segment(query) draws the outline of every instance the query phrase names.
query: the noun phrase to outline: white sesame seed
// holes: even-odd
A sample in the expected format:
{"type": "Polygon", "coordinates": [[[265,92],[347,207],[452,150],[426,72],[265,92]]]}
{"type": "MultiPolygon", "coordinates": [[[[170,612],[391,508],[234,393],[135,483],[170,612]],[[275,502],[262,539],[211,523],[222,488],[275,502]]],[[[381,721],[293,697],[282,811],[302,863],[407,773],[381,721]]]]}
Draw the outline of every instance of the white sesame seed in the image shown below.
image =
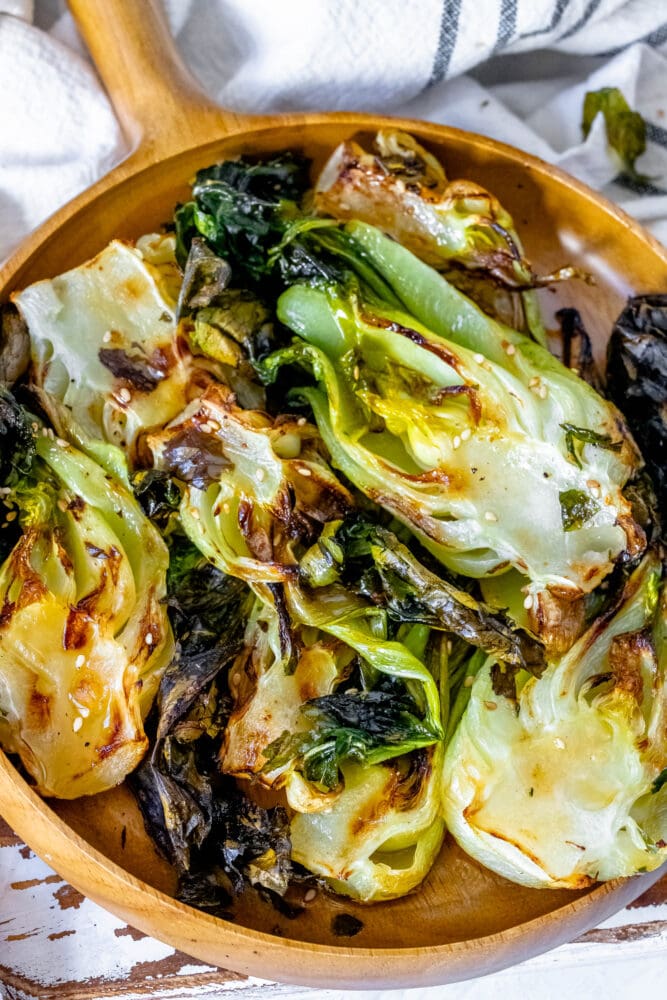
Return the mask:
{"type": "Polygon", "coordinates": [[[539,376],[534,376],[529,380],[528,384],[529,388],[533,389],[533,388],[537,387],[540,383],[540,379],[539,376]]]}
{"type": "Polygon", "coordinates": [[[231,675],[230,680],[230,684],[233,688],[239,685],[241,677],[238,671],[231,675]]]}
{"type": "Polygon", "coordinates": [[[126,403],[130,402],[132,397],[130,392],[127,388],[123,387],[118,391],[118,397],[120,401],[126,403]]]}
{"type": "Polygon", "coordinates": [[[466,428],[462,431],[461,436],[461,441],[465,441],[469,440],[471,436],[471,432],[470,428],[466,428]]]}
{"type": "Polygon", "coordinates": [[[222,505],[222,509],[223,513],[228,514],[229,514],[230,510],[230,505],[226,500],[222,505]]]}
{"type": "Polygon", "coordinates": [[[356,382],[357,381],[358,381],[360,377],[360,370],[358,365],[355,365],[353,371],[353,376],[356,382]]]}
{"type": "Polygon", "coordinates": [[[493,711],[497,709],[497,703],[496,703],[492,701],[485,701],[484,704],[487,709],[493,711]]]}
{"type": "Polygon", "coordinates": [[[62,438],[58,437],[57,439],[56,437],[56,444],[61,448],[67,448],[68,446],[68,442],[62,438]]]}
{"type": "Polygon", "coordinates": [[[311,888],[306,891],[303,898],[305,902],[311,902],[316,898],[317,894],[317,889],[311,888]]]}
{"type": "Polygon", "coordinates": [[[574,366],[573,365],[570,369],[575,375],[579,375],[579,371],[578,367],[574,366]]]}
{"type": "Polygon", "coordinates": [[[103,335],[102,340],[103,343],[109,343],[112,339],[112,334],[111,330],[107,330],[103,335]]]}
{"type": "Polygon", "coordinates": [[[561,750],[565,749],[566,745],[564,741],[561,738],[557,737],[553,741],[555,748],[561,750]]]}
{"type": "Polygon", "coordinates": [[[516,348],[514,344],[510,343],[507,344],[506,351],[507,355],[511,356],[515,355],[516,351],[516,348]]]}
{"type": "Polygon", "coordinates": [[[257,481],[262,482],[265,478],[265,470],[261,467],[256,470],[255,476],[257,480],[257,481]]]}
{"type": "Polygon", "coordinates": [[[311,469],[305,466],[300,466],[299,471],[302,476],[307,478],[312,476],[312,472],[311,469]]]}
{"type": "Polygon", "coordinates": [[[72,728],[75,733],[79,732],[82,727],[83,723],[83,719],[79,716],[75,718],[72,724],[72,728]]]}
{"type": "Polygon", "coordinates": [[[191,508],[190,510],[190,514],[193,519],[198,520],[200,519],[200,513],[198,509],[196,508],[191,508]]]}
{"type": "Polygon", "coordinates": [[[527,610],[532,609],[534,601],[532,594],[528,594],[525,598],[523,602],[523,607],[527,610]]]}
{"type": "Polygon", "coordinates": [[[85,657],[84,654],[78,654],[75,660],[75,666],[76,668],[80,668],[84,665],[85,661],[85,657]]]}
{"type": "Polygon", "coordinates": [[[496,514],[492,511],[486,511],[484,515],[486,521],[491,522],[497,522],[498,518],[496,514]]]}
{"type": "Polygon", "coordinates": [[[590,489],[600,489],[600,484],[598,480],[592,479],[588,479],[586,482],[587,487],[590,489]]]}
{"type": "Polygon", "coordinates": [[[10,522],[16,519],[17,515],[17,511],[9,511],[6,515],[6,522],[10,522]]]}
{"type": "Polygon", "coordinates": [[[57,502],[57,506],[62,512],[66,512],[67,510],[67,504],[65,500],[61,498],[57,502]]]}
{"type": "Polygon", "coordinates": [[[473,356],[473,360],[478,364],[482,364],[484,360],[485,360],[483,355],[479,353],[475,353],[473,356]]]}
{"type": "Polygon", "coordinates": [[[152,646],[154,641],[152,633],[148,632],[145,636],[144,640],[146,645],[151,646],[152,646]]]}
{"type": "Polygon", "coordinates": [[[47,434],[50,440],[55,441],[55,433],[53,429],[49,427],[48,429],[47,427],[47,434]]]}
{"type": "Polygon", "coordinates": [[[461,439],[458,435],[454,437],[453,442],[453,447],[454,449],[458,449],[460,447],[461,443],[461,439]]]}
{"type": "Polygon", "coordinates": [[[541,385],[538,390],[538,394],[541,399],[546,399],[548,394],[548,390],[546,385],[541,385]]]}
{"type": "Polygon", "coordinates": [[[297,426],[303,427],[306,423],[307,422],[305,417],[302,416],[297,419],[297,426]]]}

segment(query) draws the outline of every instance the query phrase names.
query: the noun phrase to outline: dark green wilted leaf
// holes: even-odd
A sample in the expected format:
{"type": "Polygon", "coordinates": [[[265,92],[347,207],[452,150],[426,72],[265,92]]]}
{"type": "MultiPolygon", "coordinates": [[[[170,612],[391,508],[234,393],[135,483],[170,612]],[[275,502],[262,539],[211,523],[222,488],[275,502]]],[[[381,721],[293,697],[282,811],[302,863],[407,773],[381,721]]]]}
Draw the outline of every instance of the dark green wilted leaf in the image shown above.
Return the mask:
{"type": "Polygon", "coordinates": [[[131,477],[131,486],[136,497],[148,517],[149,517],[163,532],[179,507],[181,500],[181,493],[177,485],[166,472],[154,469],[137,471],[131,477]]]}
{"type": "Polygon", "coordinates": [[[659,792],[662,787],[667,783],[667,768],[664,768],[658,776],[653,782],[651,788],[651,792],[655,794],[659,792]]]}
{"type": "Polygon", "coordinates": [[[216,303],[231,279],[231,268],[225,260],[210,250],[202,237],[193,237],[184,270],[183,280],[177,306],[177,318],[216,303]]]}
{"type": "Polygon", "coordinates": [[[654,482],[663,523],[667,524],[667,411],[665,407],[667,396],[667,294],[640,296],[630,299],[614,326],[608,347],[607,364],[607,382],[610,396],[623,411],[646,462],[646,466],[654,482]]]}
{"type": "Polygon", "coordinates": [[[415,705],[407,695],[399,696],[393,691],[374,690],[338,692],[308,701],[301,711],[312,724],[306,732],[296,733],[285,732],[264,750],[266,761],[264,771],[269,772],[289,764],[304,775],[306,779],[326,791],[339,786],[341,764],[347,760],[369,765],[435,743],[440,736],[415,715],[415,705]]]}
{"type": "Polygon", "coordinates": [[[234,781],[220,773],[219,760],[224,730],[232,703],[227,691],[227,668],[241,648],[247,613],[248,588],[241,581],[227,576],[208,563],[187,539],[177,536],[172,543],[168,590],[171,622],[177,642],[176,656],[162,678],[157,701],[146,728],[152,731],[152,753],[130,779],[149,831],[159,848],[179,872],[179,899],[214,912],[223,912],[247,882],[280,894],[286,890],[291,869],[288,819],[282,808],[265,809],[250,801],[238,789],[234,781]]]}
{"type": "Polygon", "coordinates": [[[13,485],[23,476],[29,474],[35,455],[35,444],[27,413],[8,390],[0,387],[0,480],[3,485],[13,485]]]}
{"type": "Polygon", "coordinates": [[[193,188],[193,200],[178,208],[175,215],[178,261],[184,267],[194,237],[203,236],[214,253],[229,263],[236,282],[255,284],[266,275],[268,251],[281,240],[287,227],[298,211],[297,204],[308,187],[308,160],[286,153],[266,161],[253,162],[244,158],[215,165],[198,173],[193,188]]]}
{"type": "Polygon", "coordinates": [[[331,573],[336,563],[345,583],[386,608],[392,618],[398,621],[419,623],[450,632],[503,661],[538,674],[545,668],[544,649],[541,643],[522,629],[513,628],[505,616],[426,568],[390,530],[356,517],[342,523],[335,532],[325,531],[318,542],[321,559],[306,557],[303,565],[312,573],[331,573]]]}
{"type": "Polygon", "coordinates": [[[613,441],[609,435],[599,433],[592,430],[567,423],[564,423],[560,425],[565,432],[566,447],[569,454],[580,469],[582,467],[581,462],[575,447],[575,441],[591,444],[604,449],[614,451],[620,451],[623,446],[623,441],[613,441]]]}

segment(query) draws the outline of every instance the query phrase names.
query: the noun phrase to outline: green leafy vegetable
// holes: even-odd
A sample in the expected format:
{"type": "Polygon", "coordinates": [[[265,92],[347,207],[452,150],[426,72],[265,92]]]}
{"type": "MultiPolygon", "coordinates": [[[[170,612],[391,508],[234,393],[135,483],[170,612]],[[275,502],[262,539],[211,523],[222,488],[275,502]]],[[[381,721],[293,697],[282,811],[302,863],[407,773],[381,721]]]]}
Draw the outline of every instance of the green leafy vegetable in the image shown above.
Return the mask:
{"type": "Polygon", "coordinates": [[[516,703],[496,698],[492,684],[493,659],[487,659],[474,679],[467,708],[447,748],[443,779],[445,818],[452,834],[469,855],[505,877],[528,886],[583,888],[598,879],[609,879],[657,868],[667,857],[664,769],[667,762],[665,668],[667,664],[667,607],[664,589],[659,595],[661,568],[656,556],[650,552],[628,579],[620,597],[566,653],[550,664],[540,678],[522,677],[516,703]]]}
{"type": "MultiPolygon", "coordinates": [[[[184,530],[201,551],[222,570],[254,584],[279,583],[295,575],[295,549],[314,540],[323,522],[343,515],[354,505],[349,492],[336,479],[325,460],[315,427],[298,417],[274,420],[262,411],[241,409],[232,391],[221,385],[209,389],[163,431],[146,438],[155,465],[185,482],[180,514],[184,530]]],[[[269,599],[265,588],[262,597],[269,599]]]]}
{"type": "Polygon", "coordinates": [[[590,444],[594,446],[616,452],[622,451],[623,445],[623,440],[612,440],[611,435],[601,433],[582,427],[578,427],[568,423],[562,423],[561,427],[565,430],[565,437],[567,452],[579,468],[583,468],[582,461],[575,447],[575,441],[590,444]]]}
{"type": "Polygon", "coordinates": [[[402,309],[380,300],[364,281],[329,285],[295,284],[280,296],[277,315],[300,339],[261,362],[259,369],[269,382],[284,365],[299,366],[315,377],[316,387],[306,384],[292,395],[308,401],[333,462],[366,496],[402,521],[449,568],[466,576],[485,577],[514,567],[528,579],[535,599],[553,588],[574,598],[593,589],[607,575],[620,552],[640,552],[646,540],[633,521],[621,488],[638,467],[639,458],[616,410],[538,345],[490,320],[432,269],[371,226],[352,222],[345,229],[366,269],[372,266],[405,304],[402,309]],[[559,495],[573,489],[584,491],[593,480],[608,500],[584,527],[564,533],[559,495]],[[608,448],[586,449],[581,469],[571,461],[561,425],[571,427],[596,426],[595,444],[610,442],[608,448]],[[512,469],[511,489],[506,470],[512,469]]]}
{"type": "Polygon", "coordinates": [[[150,723],[154,730],[152,751],[131,780],[150,833],[179,874],[179,899],[219,913],[249,883],[283,894],[291,874],[289,832],[286,814],[281,808],[264,809],[247,799],[230,779],[220,772],[218,761],[231,706],[227,685],[227,669],[241,649],[249,602],[248,590],[241,581],[228,577],[209,564],[185,538],[175,536],[172,542],[168,597],[170,615],[177,643],[177,654],[163,677],[150,723]]]}
{"type": "Polygon", "coordinates": [[[308,186],[308,161],[288,153],[263,162],[241,158],[236,161],[227,161],[198,172],[193,188],[193,200],[180,207],[176,212],[177,258],[184,267],[193,237],[201,234],[218,256],[224,258],[231,267],[236,283],[257,282],[265,275],[266,257],[270,248],[280,240],[288,223],[298,212],[297,204],[308,186]]]}
{"type": "Polygon", "coordinates": [[[432,745],[440,736],[413,714],[415,706],[409,699],[397,697],[394,692],[370,691],[353,693],[336,693],[312,700],[302,707],[302,713],[311,723],[307,731],[295,734],[286,732],[263,751],[266,761],[264,769],[270,771],[288,763],[323,791],[333,790],[340,784],[342,763],[348,761],[369,766],[418,748],[432,745]]]}
{"type": "MultiPolygon", "coordinates": [[[[536,339],[546,345],[546,337],[532,288],[570,277],[577,272],[571,268],[565,268],[555,274],[540,278],[533,271],[525,257],[511,217],[495,197],[476,183],[463,180],[448,181],[441,163],[410,136],[402,132],[385,130],[376,134],[371,151],[350,139],[337,148],[324,168],[316,186],[316,204],[319,209],[341,220],[356,219],[376,225],[423,260],[439,269],[454,264],[490,276],[496,284],[521,291],[526,323],[536,339]]],[[[450,270],[453,281],[456,273],[450,270]]]]}
{"type": "Polygon", "coordinates": [[[594,121],[598,114],[602,114],[604,119],[607,139],[609,145],[619,157],[630,176],[636,179],[644,179],[637,172],[635,166],[636,161],[646,150],[646,125],[640,113],[631,109],[620,89],[613,87],[605,87],[595,91],[587,92],[584,99],[581,127],[584,138],[588,136],[594,121]]]}
{"type": "Polygon", "coordinates": [[[118,471],[118,459],[109,459],[109,445],[128,457],[131,466],[137,463],[141,435],[145,430],[163,426],[186,406],[194,387],[201,388],[211,377],[176,336],[175,312],[181,276],[175,260],[173,236],[140,240],[136,247],[114,240],[94,260],[52,279],[35,283],[15,296],[16,304],[30,331],[32,377],[40,392],[40,402],[60,436],[82,447],[109,468],[112,461],[118,471]]]}
{"type": "Polygon", "coordinates": [[[229,289],[220,295],[216,305],[198,310],[186,329],[191,347],[196,351],[223,363],[237,367],[246,358],[253,361],[270,350],[273,338],[271,326],[267,323],[269,312],[252,293],[243,290],[229,289]]]}
{"type": "Polygon", "coordinates": [[[588,493],[577,489],[571,489],[558,494],[561,507],[561,513],[563,528],[566,532],[580,529],[598,512],[599,506],[588,493]]]}
{"type": "Polygon", "coordinates": [[[145,513],[156,526],[164,533],[170,523],[172,523],[181,503],[181,491],[171,477],[165,472],[155,469],[148,469],[133,474],[130,481],[134,494],[145,513]]]}
{"type": "Polygon", "coordinates": [[[158,532],[127,489],[84,454],[52,436],[4,393],[0,410],[6,514],[20,524],[20,534],[0,567],[0,702],[3,706],[0,741],[5,749],[18,754],[42,794],[68,798],[105,790],[121,782],[140,760],[148,746],[142,725],[161,675],[174,650],[164,605],[167,552],[158,532]]]}
{"type": "MultiPolygon", "coordinates": [[[[0,387],[0,440],[2,444],[0,451],[0,480],[4,486],[15,486],[22,477],[29,475],[36,454],[35,443],[35,435],[28,415],[8,390],[0,387]]],[[[36,421],[34,427],[38,428],[36,421]]]]}
{"type": "Polygon", "coordinates": [[[452,633],[509,664],[538,672],[544,667],[544,651],[540,643],[522,629],[512,629],[510,622],[502,615],[424,567],[390,530],[354,516],[342,524],[334,522],[328,524],[313,549],[301,561],[302,574],[314,582],[329,583],[341,577],[348,588],[367,595],[376,603],[387,608],[390,616],[401,622],[417,622],[452,633]]]}
{"type": "Polygon", "coordinates": [[[646,462],[647,469],[654,482],[663,524],[667,524],[667,412],[663,403],[667,397],[667,294],[631,297],[615,324],[608,344],[607,365],[607,380],[610,396],[622,408],[646,462]]]}
{"type": "Polygon", "coordinates": [[[231,276],[231,268],[223,258],[212,252],[202,237],[194,237],[191,241],[189,252],[184,268],[183,280],[178,300],[176,315],[180,318],[199,309],[216,304],[229,283],[231,276]]]}

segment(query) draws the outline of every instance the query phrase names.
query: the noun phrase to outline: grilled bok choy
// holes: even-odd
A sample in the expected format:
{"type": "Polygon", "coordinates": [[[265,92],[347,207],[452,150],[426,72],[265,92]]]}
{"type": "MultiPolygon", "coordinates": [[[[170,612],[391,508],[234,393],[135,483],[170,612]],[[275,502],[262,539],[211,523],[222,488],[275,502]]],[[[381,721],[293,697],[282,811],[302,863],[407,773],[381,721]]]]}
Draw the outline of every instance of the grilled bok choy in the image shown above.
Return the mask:
{"type": "Polygon", "coordinates": [[[142,722],[174,647],[163,603],[168,554],[159,534],[129,492],[87,456],[51,435],[4,390],[0,402],[0,426],[5,517],[9,529],[18,524],[18,533],[0,568],[0,741],[8,751],[18,754],[41,794],[69,798],[103,791],[120,783],[139,763],[148,745],[142,722]]]}
{"type": "Polygon", "coordinates": [[[629,578],[619,598],[560,659],[551,664],[539,679],[524,674],[518,682],[516,700],[495,694],[491,658],[478,671],[471,690],[469,704],[447,750],[443,776],[444,813],[448,827],[462,848],[485,866],[514,881],[528,886],[582,888],[599,879],[607,880],[657,868],[667,857],[667,686],[667,605],[664,588],[660,595],[660,564],[651,552],[629,578]]]}
{"type": "Polygon", "coordinates": [[[258,602],[247,629],[244,649],[231,668],[231,690],[236,704],[227,724],[221,767],[226,774],[258,780],[268,788],[284,788],[291,811],[290,830],[293,860],[325,879],[335,890],[367,902],[397,897],[418,885],[426,875],[445,835],[440,806],[443,735],[436,679],[425,662],[428,631],[418,627],[390,638],[381,614],[362,615],[362,608],[345,609],[346,599],[340,594],[334,608],[309,612],[318,625],[292,626],[297,651],[295,667],[287,671],[271,640],[273,608],[258,602]]]}
{"type": "MultiPolygon", "coordinates": [[[[33,418],[5,389],[0,396],[0,482],[6,512],[0,545],[0,744],[17,755],[42,794],[70,797],[110,788],[129,774],[148,830],[179,876],[178,898],[228,917],[246,885],[285,908],[297,884],[319,883],[364,903],[395,898],[419,886],[438,854],[447,825],[468,854],[510,879],[530,885],[576,887],[658,866],[667,852],[667,762],[664,673],[667,662],[667,597],[660,590],[660,530],[649,475],[663,485],[654,455],[646,468],[618,408],[548,351],[535,288],[576,274],[572,267],[539,277],[524,254],[510,215],[495,197],[472,182],[449,179],[439,161],[408,135],[390,131],[338,147],[311,192],[308,163],[296,154],[229,161],[198,171],[190,200],[176,208],[173,233],[111,244],[92,261],[16,294],[1,316],[0,375],[4,383],[27,376],[17,394],[41,414],[33,418]]],[[[662,300],[632,301],[617,328],[610,356],[611,396],[621,405],[624,386],[637,401],[628,414],[641,445],[658,418],[643,421],[641,392],[656,400],[662,300]]]]}
{"type": "Polygon", "coordinates": [[[51,280],[40,281],[13,297],[30,331],[33,382],[43,391],[42,402],[61,436],[83,435],[92,441],[114,444],[135,459],[138,435],[146,428],[163,425],[184,407],[193,376],[191,358],[176,337],[175,307],[181,276],[175,262],[173,237],[145,237],[136,248],[115,240],[94,259],[51,280]]]}
{"type": "Polygon", "coordinates": [[[339,483],[324,458],[324,450],[315,426],[298,417],[273,418],[264,412],[240,407],[232,390],[222,384],[211,386],[162,431],[147,435],[145,444],[154,465],[178,478],[184,485],[180,514],[183,527],[195,545],[223,571],[255,584],[279,583],[298,571],[294,548],[300,540],[313,541],[323,521],[344,515],[354,503],[348,490],[339,483]]]}
{"type": "Polygon", "coordinates": [[[400,519],[445,566],[467,577],[492,576],[512,567],[524,576],[524,596],[534,609],[533,627],[539,629],[542,605],[553,599],[572,602],[594,589],[608,575],[619,556],[639,554],[646,542],[622,490],[641,462],[619,412],[536,343],[490,319],[432,269],[373,227],[353,222],[342,235],[348,263],[359,257],[364,275],[372,266],[381,281],[387,282],[396,300],[383,299],[364,281],[348,273],[346,280],[294,284],[279,297],[278,316],[299,338],[261,362],[261,373],[270,382],[285,365],[296,365],[315,376],[315,387],[304,382],[293,394],[309,403],[333,462],[367,497],[400,519]]]}

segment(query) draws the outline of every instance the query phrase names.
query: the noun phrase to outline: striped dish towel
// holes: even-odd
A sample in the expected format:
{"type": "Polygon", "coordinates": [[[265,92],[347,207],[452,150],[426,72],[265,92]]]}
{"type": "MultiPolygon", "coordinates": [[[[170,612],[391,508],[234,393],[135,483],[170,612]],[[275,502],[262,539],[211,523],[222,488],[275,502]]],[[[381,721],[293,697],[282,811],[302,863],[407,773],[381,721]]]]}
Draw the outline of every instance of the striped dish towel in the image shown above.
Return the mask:
{"type": "MultiPolygon", "coordinates": [[[[612,197],[667,241],[667,0],[252,0],[163,0],[169,23],[184,57],[207,92],[223,105],[249,112],[304,109],[348,109],[406,114],[488,134],[552,161],[612,197]],[[639,183],[625,178],[608,149],[600,116],[583,142],[580,125],[584,93],[605,86],[616,86],[648,122],[648,150],[636,166],[647,179],[639,183]]],[[[125,153],[121,131],[62,0],[0,0],[0,259],[33,227],[116,163],[125,153]]]]}

